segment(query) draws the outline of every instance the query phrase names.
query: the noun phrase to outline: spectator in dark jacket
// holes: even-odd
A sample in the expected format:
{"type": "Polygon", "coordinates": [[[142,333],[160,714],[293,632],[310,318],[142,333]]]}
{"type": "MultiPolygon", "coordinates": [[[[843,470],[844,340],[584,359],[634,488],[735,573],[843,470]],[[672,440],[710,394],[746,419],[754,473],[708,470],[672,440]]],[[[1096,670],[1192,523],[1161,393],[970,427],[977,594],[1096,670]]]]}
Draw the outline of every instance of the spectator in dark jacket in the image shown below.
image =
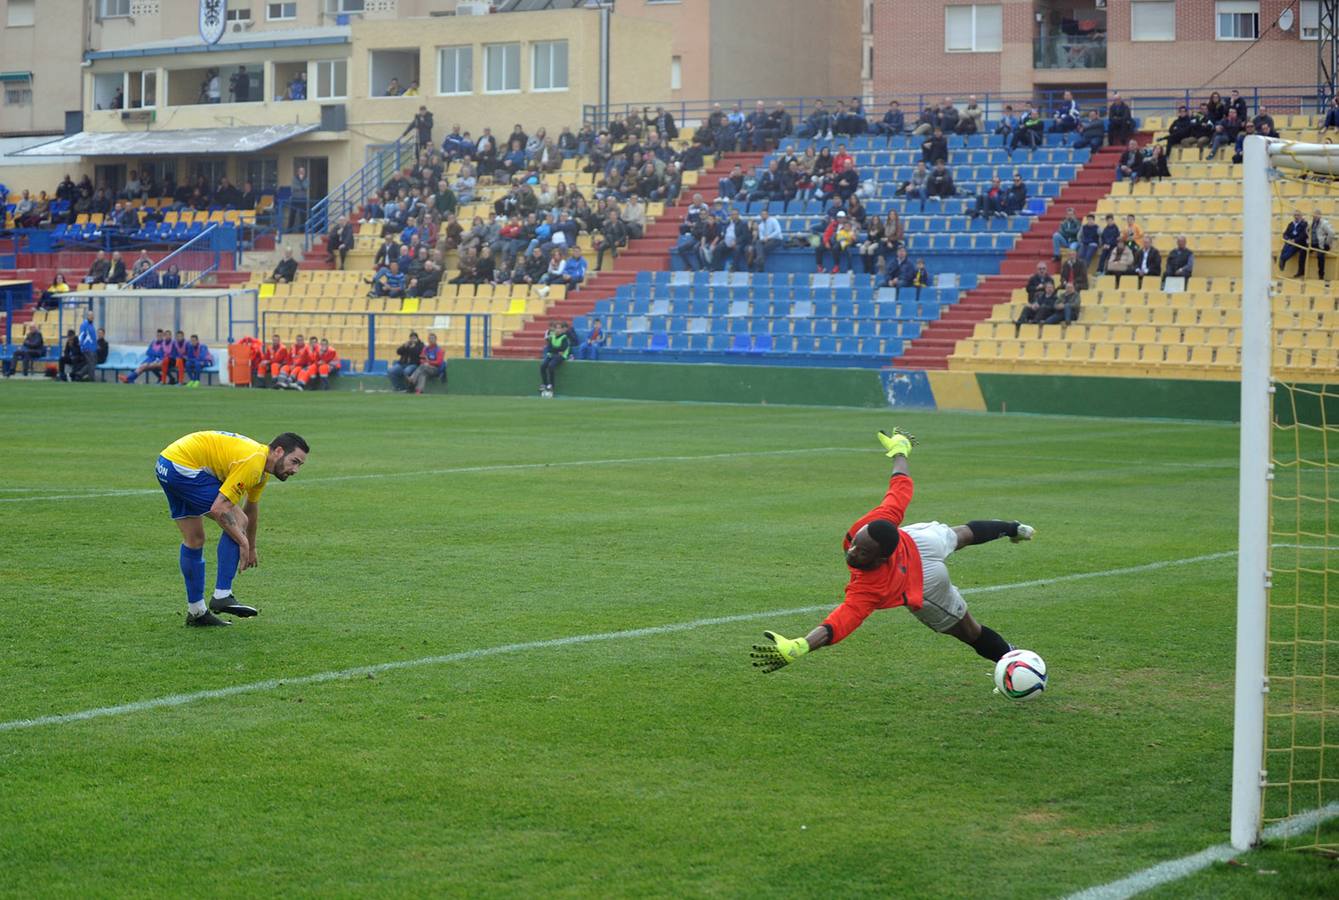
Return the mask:
{"type": "Polygon", "coordinates": [[[1113,93],[1111,102],[1108,112],[1108,137],[1110,146],[1117,146],[1123,144],[1133,134],[1134,128],[1133,116],[1129,107],[1119,93],[1113,93]]]}
{"type": "Polygon", "coordinates": [[[1140,249],[1135,255],[1135,262],[1132,272],[1138,276],[1138,285],[1142,289],[1144,276],[1161,278],[1162,266],[1160,253],[1152,244],[1151,237],[1145,236],[1140,249]]]}
{"type": "Polygon", "coordinates": [[[946,162],[948,158],[948,144],[942,129],[936,128],[932,136],[922,143],[922,159],[928,166],[942,160],[946,162]]]}
{"type": "Polygon", "coordinates": [[[33,360],[43,358],[46,353],[44,339],[38,326],[34,324],[30,324],[22,344],[14,350],[12,359],[4,361],[4,376],[9,377],[16,373],[18,361],[22,361],[23,373],[26,377],[31,374],[33,360]]]}
{"type": "Polygon", "coordinates": [[[328,235],[328,248],[327,261],[342,270],[345,266],[345,260],[349,251],[353,246],[355,241],[353,227],[346,217],[340,216],[328,235]]]}
{"type": "Polygon", "coordinates": [[[1163,284],[1168,277],[1179,277],[1188,280],[1193,276],[1194,256],[1187,246],[1187,240],[1185,236],[1178,236],[1176,248],[1169,252],[1166,261],[1163,284]]]}
{"type": "Polygon", "coordinates": [[[1108,213],[1105,218],[1105,223],[1100,236],[1100,255],[1098,265],[1098,275],[1105,274],[1107,262],[1112,252],[1120,241],[1121,232],[1113,214],[1108,213]]]}
{"type": "Polygon", "coordinates": [[[1074,149],[1089,149],[1094,152],[1101,148],[1105,134],[1105,128],[1097,110],[1090,110],[1088,117],[1081,130],[1080,136],[1074,145],[1074,149]]]}
{"type": "Polygon", "coordinates": [[[905,130],[905,117],[900,108],[898,101],[894,100],[889,102],[889,107],[876,127],[878,133],[889,137],[903,134],[905,130]]]}
{"type": "Polygon", "coordinates": [[[269,280],[274,283],[292,283],[298,270],[298,262],[293,258],[291,248],[286,247],[282,258],[277,264],[269,280]]]}

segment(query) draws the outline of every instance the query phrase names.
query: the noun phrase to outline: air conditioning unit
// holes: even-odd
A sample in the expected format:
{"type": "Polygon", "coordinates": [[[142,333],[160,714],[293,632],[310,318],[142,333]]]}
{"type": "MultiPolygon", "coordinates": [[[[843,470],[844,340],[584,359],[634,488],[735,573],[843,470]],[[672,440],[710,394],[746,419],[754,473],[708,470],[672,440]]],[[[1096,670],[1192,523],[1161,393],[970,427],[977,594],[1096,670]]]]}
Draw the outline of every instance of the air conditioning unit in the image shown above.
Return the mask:
{"type": "Polygon", "coordinates": [[[489,2],[459,2],[456,7],[455,11],[457,16],[477,16],[488,15],[492,9],[489,2]]]}
{"type": "Polygon", "coordinates": [[[231,32],[238,33],[250,30],[254,25],[254,21],[250,19],[246,19],[242,20],[236,20],[231,23],[231,32]]]}

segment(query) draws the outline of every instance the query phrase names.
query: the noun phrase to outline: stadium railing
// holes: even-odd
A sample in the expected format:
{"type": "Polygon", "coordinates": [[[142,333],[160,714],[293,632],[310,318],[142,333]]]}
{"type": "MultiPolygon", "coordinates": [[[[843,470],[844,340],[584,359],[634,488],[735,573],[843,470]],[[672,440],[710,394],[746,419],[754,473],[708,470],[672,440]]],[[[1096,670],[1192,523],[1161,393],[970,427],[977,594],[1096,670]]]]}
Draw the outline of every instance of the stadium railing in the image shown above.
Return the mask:
{"type": "Polygon", "coordinates": [[[400,139],[391,144],[369,149],[371,156],[366,163],[322,198],[313,203],[308,211],[304,228],[304,249],[308,249],[328,231],[332,221],[349,214],[365,201],[372,192],[381,189],[392,173],[417,160],[417,142],[400,139]]]}
{"type": "MultiPolygon", "coordinates": [[[[1323,112],[1330,99],[1314,85],[1266,86],[1235,86],[1231,84],[1216,88],[1182,87],[1122,90],[1118,86],[1102,90],[1074,88],[1071,93],[1082,107],[1105,106],[1111,93],[1119,92],[1137,117],[1175,115],[1178,105],[1196,109],[1215,89],[1226,99],[1233,88],[1239,91],[1253,114],[1262,104],[1275,114],[1323,112]]],[[[746,116],[761,99],[769,111],[780,101],[792,116],[796,127],[814,111],[820,99],[831,113],[838,101],[851,102],[851,95],[797,97],[744,97],[671,101],[626,102],[606,105],[584,104],[582,121],[599,129],[614,120],[662,106],[674,116],[677,127],[705,121],[717,104],[727,113],[740,103],[746,116]]],[[[1000,119],[1005,105],[1013,105],[1016,111],[1031,103],[1036,105],[1046,119],[1062,101],[1064,89],[1048,89],[1029,92],[970,91],[903,93],[885,94],[864,98],[863,113],[868,122],[877,122],[892,100],[897,100],[906,118],[906,127],[910,131],[921,108],[941,102],[946,95],[952,96],[960,110],[970,96],[975,95],[988,123],[1000,119]]]]}
{"type": "MultiPolygon", "coordinates": [[[[204,231],[161,259],[147,270],[129,281],[127,287],[140,287],[152,272],[159,278],[173,265],[177,266],[181,279],[181,288],[189,288],[206,276],[218,270],[221,253],[225,251],[219,247],[219,238],[223,237],[223,226],[210,225],[204,231]]],[[[238,252],[234,241],[234,252],[238,252]]]]}
{"type": "Polygon", "coordinates": [[[260,334],[265,335],[313,330],[329,340],[348,360],[354,358],[343,337],[331,337],[331,332],[338,328],[341,335],[347,330],[359,335],[366,331],[366,355],[362,371],[366,373],[385,373],[389,358],[378,353],[403,341],[411,329],[425,337],[428,332],[438,333],[450,356],[454,350],[465,358],[491,358],[493,327],[492,314],[441,312],[426,309],[410,314],[395,312],[266,311],[261,313],[260,334]],[[378,337],[379,329],[382,334],[395,333],[390,341],[378,337]]]}

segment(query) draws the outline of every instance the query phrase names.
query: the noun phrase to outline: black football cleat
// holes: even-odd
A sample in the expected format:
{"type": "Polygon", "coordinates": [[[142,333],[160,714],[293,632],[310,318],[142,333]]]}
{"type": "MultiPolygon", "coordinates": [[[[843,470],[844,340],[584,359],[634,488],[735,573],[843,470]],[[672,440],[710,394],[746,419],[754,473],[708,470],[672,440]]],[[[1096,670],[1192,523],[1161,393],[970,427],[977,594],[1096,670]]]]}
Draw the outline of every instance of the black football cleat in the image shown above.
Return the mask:
{"type": "Polygon", "coordinates": [[[210,598],[209,607],[213,613],[222,613],[231,615],[241,618],[255,617],[259,613],[256,608],[238,603],[235,597],[231,594],[225,598],[210,598]]]}
{"type": "Polygon", "coordinates": [[[228,626],[232,624],[218,617],[211,612],[207,611],[197,616],[194,616],[188,613],[185,624],[190,627],[228,626]]]}

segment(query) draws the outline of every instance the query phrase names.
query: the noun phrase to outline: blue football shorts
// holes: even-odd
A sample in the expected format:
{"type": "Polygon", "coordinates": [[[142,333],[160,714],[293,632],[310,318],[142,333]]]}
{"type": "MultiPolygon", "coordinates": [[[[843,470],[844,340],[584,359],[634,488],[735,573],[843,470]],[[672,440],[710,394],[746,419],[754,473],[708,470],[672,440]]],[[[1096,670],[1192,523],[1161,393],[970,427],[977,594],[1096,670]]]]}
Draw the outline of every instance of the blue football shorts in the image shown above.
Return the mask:
{"type": "Polygon", "coordinates": [[[155,471],[159,482],[167,498],[172,519],[203,516],[209,511],[220,491],[221,483],[211,472],[203,469],[192,469],[173,462],[160,455],[155,465],[155,471]]]}

